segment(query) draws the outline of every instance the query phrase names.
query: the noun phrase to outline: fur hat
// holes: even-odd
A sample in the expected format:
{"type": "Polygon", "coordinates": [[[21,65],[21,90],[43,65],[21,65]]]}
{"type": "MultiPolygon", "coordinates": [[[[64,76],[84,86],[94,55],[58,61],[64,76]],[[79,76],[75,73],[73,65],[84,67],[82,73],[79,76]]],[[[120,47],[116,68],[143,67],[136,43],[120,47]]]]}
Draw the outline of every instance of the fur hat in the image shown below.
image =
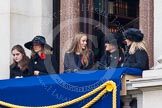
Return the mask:
{"type": "Polygon", "coordinates": [[[125,39],[127,39],[131,41],[137,42],[141,42],[143,40],[144,34],[138,29],[134,28],[130,28],[126,30],[125,30],[123,34],[125,39]]]}
{"type": "Polygon", "coordinates": [[[27,49],[31,50],[33,46],[33,43],[38,43],[42,45],[46,48],[52,50],[53,48],[49,45],[46,43],[45,37],[41,36],[36,36],[31,40],[33,41],[30,41],[24,44],[24,45],[27,49]]]}

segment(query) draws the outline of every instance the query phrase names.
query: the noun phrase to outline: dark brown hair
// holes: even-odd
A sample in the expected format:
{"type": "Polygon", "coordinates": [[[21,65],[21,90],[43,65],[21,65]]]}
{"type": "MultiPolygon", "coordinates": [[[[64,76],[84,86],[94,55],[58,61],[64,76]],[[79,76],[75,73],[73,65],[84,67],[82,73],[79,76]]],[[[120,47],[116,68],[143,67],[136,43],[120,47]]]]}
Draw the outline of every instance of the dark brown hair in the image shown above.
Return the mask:
{"type": "MultiPolygon", "coordinates": [[[[21,53],[23,57],[22,58],[22,59],[19,64],[20,66],[20,70],[23,71],[27,69],[28,69],[29,59],[29,58],[26,54],[22,46],[20,45],[16,45],[12,47],[14,48],[11,49],[11,54],[12,52],[12,51],[16,49],[17,51],[21,53]]],[[[17,63],[14,59],[12,65],[17,65],[17,63]]]]}

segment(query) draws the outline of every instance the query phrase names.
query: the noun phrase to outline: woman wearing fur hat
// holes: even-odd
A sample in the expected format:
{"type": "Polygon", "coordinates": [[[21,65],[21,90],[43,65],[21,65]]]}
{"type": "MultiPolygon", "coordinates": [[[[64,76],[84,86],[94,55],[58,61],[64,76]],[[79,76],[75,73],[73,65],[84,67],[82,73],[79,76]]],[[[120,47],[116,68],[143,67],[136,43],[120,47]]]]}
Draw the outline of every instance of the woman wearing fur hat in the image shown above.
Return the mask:
{"type": "Polygon", "coordinates": [[[88,70],[92,68],[93,66],[93,53],[87,46],[87,35],[83,33],[79,33],[77,34],[76,34],[69,49],[65,54],[64,61],[64,72],[74,72],[82,70],[88,70]]]}
{"type": "Polygon", "coordinates": [[[125,58],[123,63],[123,67],[128,67],[139,68],[143,70],[145,70],[149,69],[149,61],[147,51],[145,44],[143,40],[144,35],[143,34],[140,30],[134,28],[130,28],[126,30],[125,30],[123,34],[124,34],[126,43],[127,44],[127,48],[125,54],[125,58]]]}
{"type": "Polygon", "coordinates": [[[123,40],[123,36],[121,34],[117,33],[109,33],[105,38],[105,53],[101,58],[101,59],[99,63],[98,69],[106,69],[117,68],[121,67],[121,65],[124,59],[124,56],[122,48],[123,42],[122,44],[123,40]]]}
{"type": "Polygon", "coordinates": [[[57,64],[55,56],[52,54],[47,54],[45,50],[47,49],[47,48],[52,50],[52,49],[46,42],[45,38],[42,36],[37,36],[33,38],[33,40],[26,43],[24,45],[27,49],[31,50],[31,59],[29,65],[29,73],[32,75],[36,75],[34,76],[40,75],[44,75],[49,74],[58,73],[57,66],[57,64]]]}

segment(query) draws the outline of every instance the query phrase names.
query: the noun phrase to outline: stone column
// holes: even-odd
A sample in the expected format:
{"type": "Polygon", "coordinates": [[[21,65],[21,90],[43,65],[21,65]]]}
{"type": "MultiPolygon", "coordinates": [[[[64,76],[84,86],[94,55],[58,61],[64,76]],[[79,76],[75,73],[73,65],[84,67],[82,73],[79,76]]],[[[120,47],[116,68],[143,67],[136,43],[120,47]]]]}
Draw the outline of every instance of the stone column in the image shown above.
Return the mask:
{"type": "MultiPolygon", "coordinates": [[[[11,41],[11,47],[16,44],[19,44],[23,46],[25,42],[32,40],[34,36],[38,35],[42,35],[46,37],[47,42],[51,45],[52,45],[52,39],[53,35],[52,31],[53,17],[52,18],[53,12],[53,5],[52,0],[11,0],[11,41]]],[[[27,55],[30,56],[31,51],[26,49],[27,55]]]]}
{"type": "Polygon", "coordinates": [[[157,63],[157,61],[156,61],[159,56],[162,55],[162,49],[161,47],[162,43],[161,45],[162,39],[162,28],[161,30],[162,24],[162,19],[161,21],[162,17],[162,11],[161,2],[158,0],[154,0],[154,62],[155,64],[154,65],[158,64],[157,63]]]}
{"type": "Polygon", "coordinates": [[[136,96],[137,100],[137,108],[142,108],[143,102],[142,104],[143,98],[142,94],[143,96],[142,92],[141,94],[137,94],[137,98],[136,96]]]}
{"type": "Polygon", "coordinates": [[[60,17],[60,72],[62,73],[64,70],[63,64],[64,56],[65,53],[69,47],[70,44],[72,39],[77,32],[79,32],[79,23],[80,23],[79,21],[80,17],[79,19],[80,13],[80,0],[61,0],[60,17]]]}
{"type": "Polygon", "coordinates": [[[0,51],[1,49],[0,56],[0,79],[4,79],[9,78],[9,74],[10,70],[9,72],[10,58],[10,0],[1,0],[0,7],[0,51]]]}
{"type": "Polygon", "coordinates": [[[149,64],[151,68],[153,65],[153,55],[154,47],[153,49],[154,41],[154,37],[153,39],[154,35],[154,19],[153,8],[154,8],[153,4],[153,0],[140,0],[140,28],[144,34],[145,35],[144,40],[145,40],[148,47],[149,61],[150,64],[149,64]]]}
{"type": "MultiPolygon", "coordinates": [[[[42,14],[41,17],[42,17],[41,24],[41,34],[46,37],[47,43],[52,46],[53,42],[53,0],[38,0],[41,1],[41,7],[42,11],[41,9],[42,14]]],[[[58,45],[57,47],[59,47],[58,45]]]]}

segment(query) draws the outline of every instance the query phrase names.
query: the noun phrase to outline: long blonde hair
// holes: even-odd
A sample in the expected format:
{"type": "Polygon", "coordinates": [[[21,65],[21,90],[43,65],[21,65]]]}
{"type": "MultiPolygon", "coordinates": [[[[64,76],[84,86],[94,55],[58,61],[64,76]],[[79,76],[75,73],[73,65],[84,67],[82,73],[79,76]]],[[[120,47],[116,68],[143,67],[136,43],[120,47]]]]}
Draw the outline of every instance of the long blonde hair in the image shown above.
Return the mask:
{"type": "Polygon", "coordinates": [[[133,42],[131,45],[130,49],[129,50],[129,54],[134,54],[137,49],[144,50],[147,52],[147,50],[146,45],[144,41],[140,41],[142,42],[133,42]]]}
{"type": "Polygon", "coordinates": [[[66,53],[74,53],[79,52],[82,56],[81,62],[85,68],[86,67],[87,67],[89,63],[89,56],[91,52],[92,54],[92,52],[86,45],[86,47],[83,51],[83,49],[79,47],[80,41],[83,36],[88,36],[84,33],[80,33],[82,32],[78,33],[77,33],[73,39],[69,49],[68,49],[66,53]]]}
{"type": "MultiPolygon", "coordinates": [[[[31,57],[34,57],[36,53],[33,48],[32,46],[31,53],[31,57]]],[[[40,44],[41,46],[41,53],[45,53],[44,46],[40,44]]]]}

